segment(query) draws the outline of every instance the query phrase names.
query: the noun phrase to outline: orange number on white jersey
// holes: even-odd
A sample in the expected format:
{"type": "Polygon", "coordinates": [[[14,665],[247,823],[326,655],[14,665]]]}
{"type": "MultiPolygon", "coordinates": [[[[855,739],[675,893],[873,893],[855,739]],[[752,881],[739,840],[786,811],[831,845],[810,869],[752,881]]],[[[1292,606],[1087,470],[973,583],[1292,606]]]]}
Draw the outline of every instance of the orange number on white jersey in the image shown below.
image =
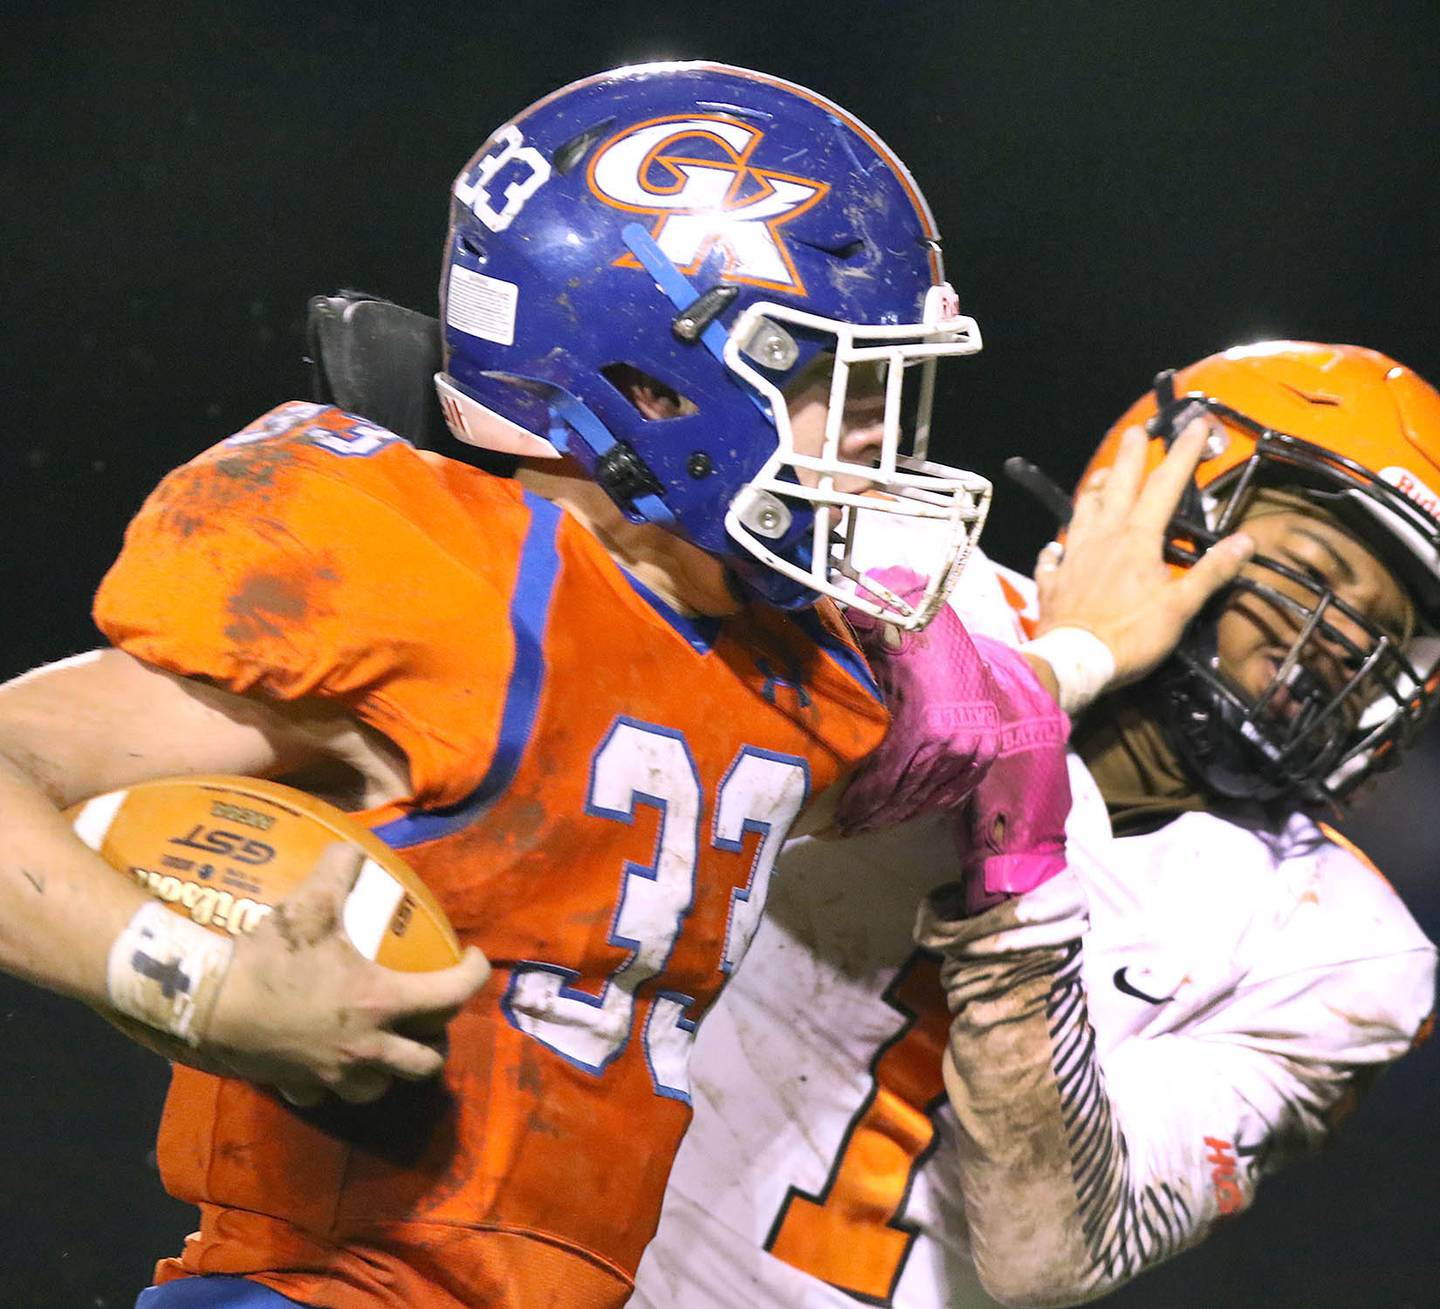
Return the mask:
{"type": "Polygon", "coordinates": [[[905,1024],[872,1061],[872,1090],[850,1121],[824,1188],[814,1197],[791,1187],[764,1247],[785,1262],[872,1304],[889,1305],[916,1233],[899,1218],[917,1169],[934,1145],[935,1129],[930,1116],[945,1099],[941,1062],[950,1022],[943,1004],[935,1003],[941,994],[938,957],[919,950],[908,959],[885,992],[884,1000],[908,1019],[905,1024]]]}

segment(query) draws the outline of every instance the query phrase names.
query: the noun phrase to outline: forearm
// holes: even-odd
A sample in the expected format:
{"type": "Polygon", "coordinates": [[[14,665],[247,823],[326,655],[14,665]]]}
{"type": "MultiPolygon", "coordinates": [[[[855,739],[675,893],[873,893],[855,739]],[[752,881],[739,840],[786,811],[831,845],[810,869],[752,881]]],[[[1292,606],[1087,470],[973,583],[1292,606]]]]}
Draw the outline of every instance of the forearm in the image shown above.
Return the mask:
{"type": "Polygon", "coordinates": [[[944,1069],[947,1090],[961,1129],[961,1173],[970,1238],[978,1272],[990,1293],[1007,1304],[1070,1305],[1104,1294],[1145,1266],[1169,1256],[1194,1232],[1189,1209],[1173,1189],[1136,1184],[1126,1143],[1110,1104],[1090,1028],[1081,978],[1083,911],[1065,878],[971,920],[944,922],[931,916],[925,943],[945,950],[944,976],[953,1019],[944,1069]],[[1017,921],[1017,903],[1036,920],[1028,924],[1017,921]]]}
{"type": "Polygon", "coordinates": [[[1069,1145],[1051,1063],[1046,1004],[1057,975],[1067,966],[1065,951],[1042,951],[1023,968],[986,970],[971,977],[975,988],[994,987],[993,993],[964,998],[969,988],[959,988],[962,1008],[954,1018],[943,1066],[946,1089],[960,1126],[962,1181],[972,1253],[984,1286],[1005,1304],[1073,1303],[1079,1272],[1090,1264],[1071,1176],[1069,1145]]]}
{"type": "Polygon", "coordinates": [[[272,773],[320,759],[338,731],[331,719],[234,695],[150,668],[118,651],[96,651],[35,670],[0,687],[0,968],[40,985],[106,1007],[109,948],[149,897],[133,880],[118,874],[74,835],[61,811],[77,802],[151,778],[198,772],[272,773]]]}
{"type": "Polygon", "coordinates": [[[0,897],[0,969],[36,984],[104,1008],[107,1004],[106,972],[109,947],[149,896],[132,880],[120,876],[78,838],[33,773],[0,746],[0,897]]]}
{"type": "Polygon", "coordinates": [[[1060,688],[1053,666],[1046,658],[1026,651],[1022,648],[1019,652],[1043,689],[1059,704],[1060,698],[1060,688]]]}

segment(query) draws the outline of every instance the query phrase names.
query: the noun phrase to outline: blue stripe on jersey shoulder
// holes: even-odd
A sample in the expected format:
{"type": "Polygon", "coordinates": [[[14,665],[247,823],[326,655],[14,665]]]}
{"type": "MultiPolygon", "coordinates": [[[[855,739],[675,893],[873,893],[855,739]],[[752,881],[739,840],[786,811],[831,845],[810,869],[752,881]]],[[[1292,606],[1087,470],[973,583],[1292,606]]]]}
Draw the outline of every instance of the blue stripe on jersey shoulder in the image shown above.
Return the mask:
{"type": "Polygon", "coordinates": [[[813,608],[791,612],[791,616],[798,626],[868,693],[875,699],[883,703],[883,697],[863,657],[854,649],[827,629],[813,608]]]}
{"type": "Polygon", "coordinates": [[[259,1283],[240,1276],[224,1275],[202,1275],[187,1277],[143,1290],[136,1302],[135,1309],[306,1309],[302,1304],[259,1283]]]}
{"type": "Polygon", "coordinates": [[[699,653],[708,654],[719,637],[723,624],[723,619],[716,617],[682,615],[633,575],[622,568],[622,573],[631,586],[652,609],[686,640],[699,653]]]}
{"type": "Polygon", "coordinates": [[[532,732],[545,677],[544,639],[554,586],[560,565],[556,538],[563,511],[550,502],[525,491],[524,499],[532,517],[523,546],[510,612],[510,623],[515,645],[515,657],[500,724],[500,738],[488,770],[477,788],[468,797],[448,807],[411,813],[374,829],[374,834],[397,850],[446,836],[472,823],[506,790],[513,779],[532,732]]]}

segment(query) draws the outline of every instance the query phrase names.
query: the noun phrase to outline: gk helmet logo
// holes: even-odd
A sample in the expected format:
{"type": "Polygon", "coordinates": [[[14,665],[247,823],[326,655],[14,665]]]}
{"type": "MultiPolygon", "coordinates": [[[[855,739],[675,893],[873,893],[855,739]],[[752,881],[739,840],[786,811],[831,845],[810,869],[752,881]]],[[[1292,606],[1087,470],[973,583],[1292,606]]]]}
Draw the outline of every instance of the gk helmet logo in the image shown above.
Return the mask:
{"type": "MultiPolygon", "coordinates": [[[[661,250],[687,274],[694,272],[717,244],[725,254],[727,279],[804,295],[806,291],[777,229],[820,201],[830,189],[826,183],[755,166],[749,161],[765,133],[730,118],[706,115],[683,115],[641,122],[611,137],[593,156],[586,174],[591,189],[603,202],[625,211],[657,216],[651,234],[661,250]]],[[[628,253],[615,261],[617,266],[640,267],[638,261],[628,253]]]]}

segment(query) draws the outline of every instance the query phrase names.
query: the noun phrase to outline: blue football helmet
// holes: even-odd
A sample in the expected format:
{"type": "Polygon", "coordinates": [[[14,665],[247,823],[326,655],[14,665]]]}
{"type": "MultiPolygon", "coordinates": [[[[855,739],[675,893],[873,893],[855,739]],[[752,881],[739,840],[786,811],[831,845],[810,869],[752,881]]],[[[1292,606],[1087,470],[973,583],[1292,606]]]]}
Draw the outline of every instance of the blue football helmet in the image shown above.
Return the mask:
{"type": "Polygon", "coordinates": [[[983,522],[991,487],[975,474],[926,460],[936,361],[980,349],[980,333],[945,280],[936,230],[928,206],[902,163],[866,126],[818,94],[780,79],[722,64],[640,64],[578,81],[537,102],[495,132],[456,178],[441,291],[446,361],[436,380],[447,421],[460,440],[527,456],[572,456],[632,520],[661,524],[725,561],[746,590],[770,605],[800,608],[823,595],[913,629],[939,610],[983,522]],[[852,562],[858,541],[881,514],[929,520],[914,533],[926,543],[923,589],[903,596],[861,576],[852,562]],[[847,398],[864,392],[883,438],[874,464],[841,454],[847,398]],[[828,398],[822,448],[797,448],[788,400],[801,388],[828,398]],[[673,415],[643,410],[634,400],[636,381],[672,398],[673,415]]]}

